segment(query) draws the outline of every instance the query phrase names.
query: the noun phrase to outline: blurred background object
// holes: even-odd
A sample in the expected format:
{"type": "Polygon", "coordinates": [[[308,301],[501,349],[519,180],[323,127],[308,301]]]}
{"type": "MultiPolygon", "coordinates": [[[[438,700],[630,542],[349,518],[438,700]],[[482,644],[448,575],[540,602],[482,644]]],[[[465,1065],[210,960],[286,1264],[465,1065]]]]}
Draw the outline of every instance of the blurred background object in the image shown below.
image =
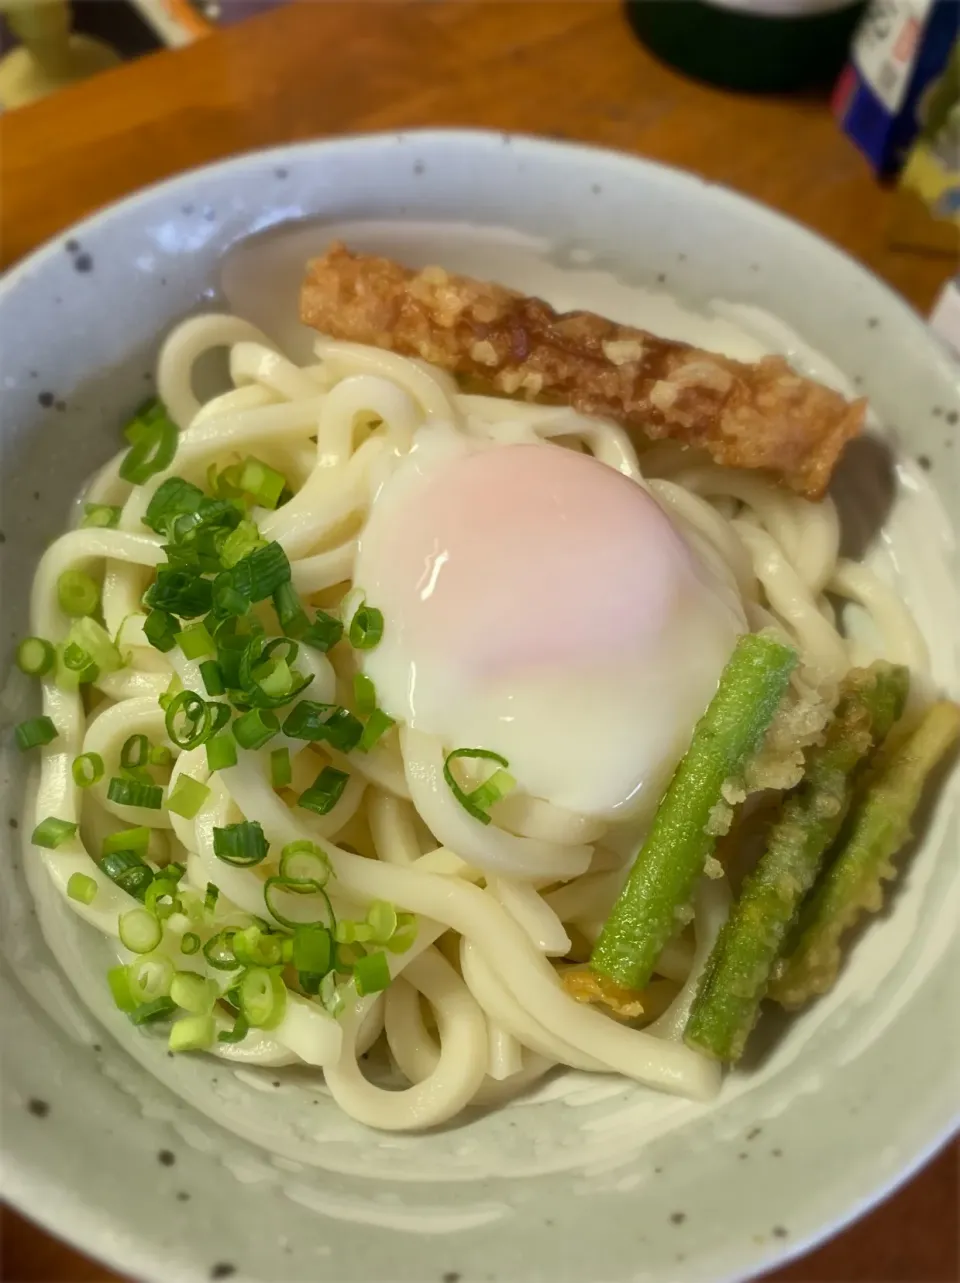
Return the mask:
{"type": "Polygon", "coordinates": [[[0,60],[0,104],[7,108],[23,105],[115,65],[120,61],[120,56],[110,45],[99,39],[72,30],[72,16],[67,0],[0,0],[0,7],[5,13],[7,25],[20,43],[0,60]]]}
{"type": "Polygon", "coordinates": [[[865,0],[627,0],[627,16],[636,34],[654,53],[683,72],[715,85],[741,91],[765,93],[786,92],[832,85],[846,60],[852,34],[865,9],[865,0]]]}

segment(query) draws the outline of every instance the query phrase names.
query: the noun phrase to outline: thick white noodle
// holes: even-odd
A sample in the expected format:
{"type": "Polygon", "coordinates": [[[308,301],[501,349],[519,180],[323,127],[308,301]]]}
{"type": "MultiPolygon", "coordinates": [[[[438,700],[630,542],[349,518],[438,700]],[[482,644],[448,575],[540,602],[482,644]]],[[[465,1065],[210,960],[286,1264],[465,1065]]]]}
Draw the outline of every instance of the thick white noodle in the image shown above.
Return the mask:
{"type": "MultiPolygon", "coordinates": [[[[123,506],[118,529],[73,529],[51,546],[39,564],[32,594],[32,631],[60,643],[71,625],[58,606],[57,579],[67,569],[83,569],[103,579],[103,619],[129,663],[96,679],[96,705],[88,716],[79,695],[43,682],[44,711],[56,724],[59,737],[43,749],[35,814],[80,822],[80,833],[54,851],[37,848],[34,855],[65,900],[70,874],[82,871],[98,883],[93,903],[66,902],[94,928],[115,937],[118,915],[137,905],[90,859],[108,832],[133,823],[151,828],[150,857],[185,861],[185,883],[202,895],[209,881],[221,888],[213,928],[267,915],[262,889],[282,844],[303,839],[320,843],[334,866],[328,889],[339,916],[362,916],[376,899],[418,916],[418,937],[407,953],[387,955],[393,982],[383,995],[362,998],[345,986],[346,1010],[335,1020],[317,1000],[292,994],[279,1027],[212,1048],[232,1062],[277,1066],[298,1062],[320,1067],[340,1108],[370,1126],[396,1131],[437,1126],[472,1104],[496,1104],[523,1090],[554,1065],[622,1074],[661,1090],[707,1100],[719,1089],[720,1069],[678,1041],[696,985],[729,904],[726,880],[703,881],[696,896],[695,943],[683,934],[664,949],[656,971],[683,986],[668,1010],[646,1030],[632,1029],[569,997],[549,959],[569,953],[572,932],[593,941],[619,890],[634,846],[607,823],[516,792],[494,805],[491,825],[480,824],[459,805],[442,776],[446,744],[403,725],[369,752],[320,756],[282,735],[211,777],[203,748],[181,753],[168,742],[159,698],[175,675],[186,689],[205,694],[198,663],[148,646],[141,595],[164,556],[163,541],[141,522],[151,497],[170,475],[204,484],[208,473],[252,454],[282,471],[295,496],[276,511],[254,510],[262,534],[284,546],[297,592],[354,610],[360,599],[352,584],[358,536],[380,477],[410,446],[419,425],[433,421],[496,443],[531,442],[586,451],[650,491],[695,546],[735,586],[753,628],[772,627],[799,645],[804,665],[819,682],[834,683],[850,663],[851,647],[840,634],[825,590],[866,610],[887,656],[923,672],[927,650],[908,612],[890,589],[862,566],[838,559],[839,521],[831,501],[814,506],[748,473],[719,469],[667,444],[638,455],[622,428],[561,408],[460,394],[449,375],[388,352],[320,338],[316,364],[297,367],[254,327],[234,316],[193,317],[168,336],[159,359],[158,390],[182,432],[171,469],[132,489],[120,478],[117,458],[99,470],[84,498],[123,506]],[[125,740],[140,732],[174,750],[167,791],[184,775],[210,788],[195,818],[118,805],[106,797],[125,740]],[[289,806],[270,785],[269,752],[290,748],[296,790],[306,787],[325,760],[350,774],[337,806],[323,817],[289,806]],[[272,846],[271,859],[254,869],[230,867],[215,856],[213,829],[243,818],[259,822],[272,846]],[[387,1091],[366,1079],[360,1060],[381,1036],[408,1088],[387,1091]],[[226,348],[232,385],[201,403],[194,373],[207,352],[226,348]],[[82,793],[73,782],[70,764],[81,750],[101,754],[105,779],[82,793]],[[458,949],[460,974],[448,959],[458,949]]],[[[301,648],[297,667],[313,678],[307,697],[334,704],[352,683],[354,660],[301,648]]],[[[210,971],[202,954],[183,956],[170,920],[161,946],[181,966],[231,982],[230,974],[210,971]]],[[[284,913],[305,909],[303,898],[284,893],[276,902],[284,913]]],[[[230,1028],[232,1017],[218,1010],[218,1028],[230,1028]]]]}

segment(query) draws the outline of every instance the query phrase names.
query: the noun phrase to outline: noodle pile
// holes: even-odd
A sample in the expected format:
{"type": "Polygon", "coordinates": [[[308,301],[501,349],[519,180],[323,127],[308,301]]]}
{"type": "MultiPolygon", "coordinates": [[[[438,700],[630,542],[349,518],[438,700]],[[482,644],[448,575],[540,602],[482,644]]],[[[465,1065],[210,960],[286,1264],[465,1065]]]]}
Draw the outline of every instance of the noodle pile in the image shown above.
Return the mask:
{"type": "MultiPolygon", "coordinates": [[[[161,655],[144,638],[141,596],[164,557],[161,540],[141,523],[151,495],[168,474],[203,485],[211,464],[222,469],[250,452],[283,474],[294,496],[278,509],[255,514],[263,538],[280,542],[290,561],[294,588],[307,601],[334,611],[349,592],[358,534],[372,499],[373,478],[409,448],[418,425],[446,421],[468,436],[506,443],[546,441],[588,452],[649,490],[694,545],[735,583],[752,629],[772,628],[800,651],[792,727],[782,729],[795,750],[804,708],[825,705],[861,651],[839,631],[834,601],[851,600],[870,615],[884,657],[924,672],[925,646],[900,601],[864,567],[838,558],[839,522],[831,500],[813,504],[749,474],[702,463],[672,446],[655,446],[639,457],[623,430],[565,409],[460,394],[446,374],[378,349],[320,339],[316,364],[299,369],[242,319],[210,314],[184,322],[167,339],[159,360],[158,393],[182,433],[172,469],[131,490],[112,461],[90,484],[86,501],[124,505],[118,529],[81,528],[63,535],[44,555],[33,586],[32,627],[39,636],[61,641],[68,625],[58,606],[57,580],[66,569],[103,569],[104,625],[130,659],[126,667],[96,678],[91,700],[44,680],[44,708],[60,737],[45,748],[35,814],[78,822],[85,850],[35,850],[63,895],[72,873],[99,873],[91,857],[111,831],[133,824],[152,828],[150,860],[185,864],[184,883],[202,893],[210,881],[220,887],[216,925],[264,916],[263,869],[230,868],[213,854],[213,829],[243,819],[259,822],[272,846],[308,839],[329,855],[334,875],[326,887],[338,916],[363,915],[372,902],[386,900],[419,918],[415,944],[388,958],[393,981],[384,992],[361,997],[348,984],[345,1010],[335,1019],[319,1003],[291,992],[279,1027],[211,1048],[219,1057],[272,1067],[301,1061],[322,1068],[329,1090],[347,1115],[384,1129],[420,1129],[446,1121],[468,1106],[516,1095],[555,1065],[622,1074],[659,1090],[706,1100],[719,1088],[720,1067],[679,1041],[698,976],[729,907],[730,893],[719,865],[701,880],[692,925],[664,950],[645,1007],[652,1022],[643,1030],[620,1023],[566,992],[553,962],[592,944],[621,886],[638,836],[516,793],[499,802],[487,827],[464,812],[442,777],[446,744],[403,725],[369,751],[344,754],[282,735],[211,776],[203,748],[175,753],[168,788],[186,775],[212,790],[194,819],[109,801],[105,781],[80,791],[71,777],[71,762],[80,753],[98,753],[111,772],[132,733],[167,744],[160,697],[175,674],[185,689],[204,694],[198,663],[175,649],[161,655]],[[304,788],[324,761],[349,772],[349,783],[333,809],[323,817],[289,805],[270,784],[269,752],[283,745],[291,750],[294,789],[304,788]],[[232,388],[201,405],[192,388],[195,362],[216,347],[228,349],[232,388]],[[359,1060],[373,1048],[405,1080],[398,1090],[368,1080],[359,1060]]],[[[317,701],[342,702],[355,672],[353,652],[339,646],[328,655],[301,646],[298,662],[317,701]]],[[[100,873],[95,901],[70,906],[106,935],[117,937],[117,917],[137,903],[100,873]]],[[[173,945],[176,967],[204,972],[203,954],[183,957],[173,945]]]]}

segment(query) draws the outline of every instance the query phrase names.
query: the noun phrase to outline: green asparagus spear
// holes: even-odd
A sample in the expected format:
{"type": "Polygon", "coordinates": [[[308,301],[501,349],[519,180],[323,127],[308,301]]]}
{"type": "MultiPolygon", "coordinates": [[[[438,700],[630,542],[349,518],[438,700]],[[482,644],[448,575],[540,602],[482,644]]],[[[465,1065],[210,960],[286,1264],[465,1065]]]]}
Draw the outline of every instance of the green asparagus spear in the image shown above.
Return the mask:
{"type": "Polygon", "coordinates": [[[865,911],[878,912],[883,902],[882,882],[897,876],[891,860],[910,837],[910,823],[928,776],[960,736],[960,706],[945,700],[931,706],[913,734],[882,761],[851,816],[849,836],[801,914],[796,948],[779,966],[769,994],[783,1005],[793,1009],[830,988],[839,970],[841,937],[865,911]]]}
{"type": "Polygon", "coordinates": [[[677,915],[689,905],[696,882],[717,840],[708,830],[710,813],[721,798],[721,788],[726,779],[739,777],[747,760],[756,751],[777,710],[797,660],[796,652],[767,636],[751,634],[741,637],[720,679],[717,692],[694,731],[692,741],[658,807],[649,834],[592,952],[591,964],[595,971],[627,988],[640,990],[648,983],[661,950],[677,929],[677,915]]]}
{"type": "Polygon", "coordinates": [[[764,855],[745,881],[738,900],[720,934],[705,968],[684,1034],[687,1044],[719,1060],[737,1062],[757,1017],[775,963],[806,896],[818,876],[826,851],[836,838],[850,806],[855,770],[883,739],[902,712],[910,679],[906,669],[878,662],[869,669],[852,671],[846,678],[823,744],[807,751],[803,781],[785,802],[779,820],[773,825],[764,855]]]}

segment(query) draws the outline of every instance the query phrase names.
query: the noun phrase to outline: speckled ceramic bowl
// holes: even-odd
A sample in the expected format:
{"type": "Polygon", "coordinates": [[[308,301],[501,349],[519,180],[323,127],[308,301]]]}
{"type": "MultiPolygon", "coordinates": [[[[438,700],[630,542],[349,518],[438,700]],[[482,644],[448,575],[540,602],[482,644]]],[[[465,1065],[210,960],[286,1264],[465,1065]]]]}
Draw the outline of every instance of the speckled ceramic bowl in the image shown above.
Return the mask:
{"type": "MultiPolygon", "coordinates": [[[[948,1133],[957,1101],[957,782],[945,787],[891,910],[864,933],[836,991],[793,1023],[768,1022],[749,1063],[708,1107],[658,1096],[626,1083],[576,1078],[549,1084],[531,1100],[425,1137],[379,1136],[341,1118],[312,1075],[239,1070],[203,1057],[166,1058],[162,1041],[135,1033],[98,986],[83,1003],[73,987],[100,967],[98,939],[46,895],[34,901],[18,822],[26,786],[23,761],[3,757],[2,890],[4,1193],[29,1215],[116,1268],[144,1279],[477,1281],[713,1280],[744,1276],[811,1245],[906,1176],[948,1133]]],[[[803,353],[799,335],[872,398],[883,439],[850,452],[839,487],[848,532],[897,584],[930,639],[937,679],[957,691],[957,574],[951,532],[960,493],[958,371],[903,302],[846,257],[777,215],[690,176],[615,154],[497,135],[434,132],[309,144],[237,159],[150,189],[88,220],[17,267],[0,289],[2,346],[2,632],[4,672],[26,623],[29,579],[43,547],[62,527],[82,479],[118,446],[118,426],[148,391],[160,337],[177,318],[218,299],[222,256],[242,237],[285,220],[433,220],[429,256],[523,283],[516,246],[564,276],[563,303],[586,296],[599,270],[705,309],[717,297],[777,314],[789,329],[766,324],[766,342],[803,353]]],[[[4,744],[33,696],[17,675],[3,689],[4,744]]],[[[380,229],[365,240],[402,253],[407,233],[380,229]]]]}

